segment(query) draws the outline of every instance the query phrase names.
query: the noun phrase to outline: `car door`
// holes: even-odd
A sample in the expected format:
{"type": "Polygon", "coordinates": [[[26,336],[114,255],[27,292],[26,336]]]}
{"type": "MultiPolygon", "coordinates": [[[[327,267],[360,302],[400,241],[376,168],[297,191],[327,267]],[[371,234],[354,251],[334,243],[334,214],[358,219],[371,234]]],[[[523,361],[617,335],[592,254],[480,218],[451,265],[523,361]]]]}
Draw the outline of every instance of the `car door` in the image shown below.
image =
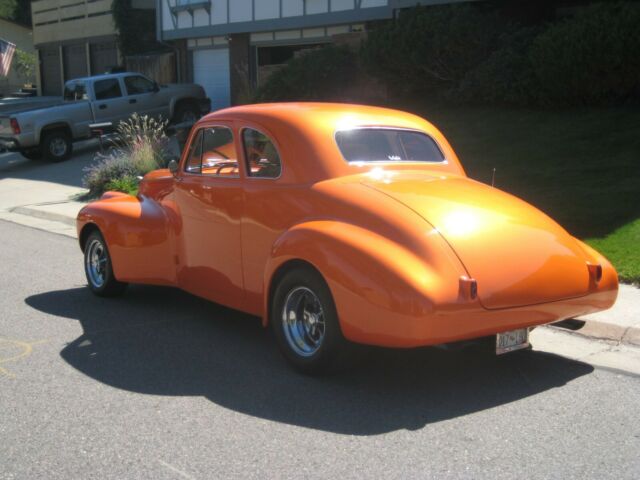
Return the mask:
{"type": "Polygon", "coordinates": [[[230,124],[218,124],[200,128],[192,137],[192,141],[176,177],[174,195],[182,226],[178,233],[178,282],[180,287],[194,294],[234,308],[241,308],[244,298],[241,249],[241,219],[243,208],[243,192],[233,130],[230,124]]]}
{"type": "Polygon", "coordinates": [[[110,77],[94,81],[93,86],[95,100],[91,103],[94,117],[96,123],[111,122],[115,128],[122,121],[126,120],[130,115],[130,110],[128,100],[123,94],[121,83],[119,77],[110,77]]]}
{"type": "Polygon", "coordinates": [[[158,119],[161,117],[167,119],[169,108],[169,103],[161,91],[157,88],[155,83],[143,76],[139,75],[132,75],[124,77],[125,88],[132,110],[137,112],[142,115],[149,115],[158,119]]]}

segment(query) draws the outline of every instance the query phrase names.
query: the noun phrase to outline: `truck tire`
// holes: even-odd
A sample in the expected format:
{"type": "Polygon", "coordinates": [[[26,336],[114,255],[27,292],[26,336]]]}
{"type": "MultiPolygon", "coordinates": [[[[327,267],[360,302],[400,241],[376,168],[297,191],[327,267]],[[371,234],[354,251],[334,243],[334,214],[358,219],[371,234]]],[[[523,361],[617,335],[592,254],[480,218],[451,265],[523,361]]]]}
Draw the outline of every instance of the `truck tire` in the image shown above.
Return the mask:
{"type": "Polygon", "coordinates": [[[62,130],[57,130],[55,131],[44,133],[41,144],[43,155],[49,161],[54,162],[58,162],[66,160],[71,157],[73,148],[71,138],[68,133],[62,130]]]}
{"type": "Polygon", "coordinates": [[[196,105],[190,102],[183,102],[176,107],[173,118],[173,123],[177,124],[189,122],[195,123],[200,117],[200,113],[196,105]]]}
{"type": "Polygon", "coordinates": [[[30,160],[38,160],[42,158],[42,150],[39,148],[31,148],[33,149],[24,150],[20,152],[23,157],[30,160]]]}

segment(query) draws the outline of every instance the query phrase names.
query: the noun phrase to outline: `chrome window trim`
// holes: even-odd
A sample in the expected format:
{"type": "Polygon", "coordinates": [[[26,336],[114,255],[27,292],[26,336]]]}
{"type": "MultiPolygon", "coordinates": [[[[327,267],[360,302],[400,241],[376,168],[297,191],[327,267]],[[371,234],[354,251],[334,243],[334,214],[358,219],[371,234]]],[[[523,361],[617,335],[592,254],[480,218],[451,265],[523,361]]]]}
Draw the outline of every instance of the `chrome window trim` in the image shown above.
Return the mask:
{"type": "Polygon", "coordinates": [[[277,180],[281,178],[284,170],[284,165],[280,151],[272,136],[267,134],[260,129],[248,126],[245,126],[240,129],[240,137],[242,144],[243,153],[244,159],[244,166],[246,174],[245,178],[249,179],[264,180],[277,180]],[[246,151],[246,147],[244,139],[244,130],[253,130],[267,137],[271,142],[276,150],[277,153],[280,160],[280,174],[276,177],[266,177],[252,176],[250,173],[250,168],[248,164],[248,160],[246,151]]]}
{"type": "Polygon", "coordinates": [[[334,130],[334,141],[339,152],[345,163],[349,165],[356,165],[360,164],[367,165],[395,165],[399,164],[434,165],[448,165],[449,161],[444,152],[439,142],[426,132],[422,130],[404,127],[383,126],[369,125],[362,125],[349,128],[342,128],[334,130]],[[350,161],[346,159],[338,143],[337,138],[337,133],[354,130],[387,130],[413,132],[421,134],[432,140],[441,154],[443,159],[440,161],[392,160],[358,160],[350,161]]]}
{"type": "MultiPolygon", "coordinates": [[[[241,179],[240,170],[240,159],[235,159],[238,163],[238,170],[240,172],[236,175],[221,175],[189,172],[187,169],[189,162],[189,152],[187,148],[187,154],[182,171],[182,174],[188,176],[194,176],[206,178],[241,179]]],[[[204,131],[208,128],[224,128],[230,131],[231,133],[234,145],[235,145],[235,136],[232,128],[224,125],[205,125],[197,129],[198,130],[193,134],[195,138],[202,131],[202,135],[200,139],[201,144],[201,148],[203,148],[204,136],[204,131]]],[[[204,152],[203,150],[200,155],[200,165],[202,170],[202,156],[204,152]]],[[[190,149],[193,143],[189,144],[190,149]]]]}

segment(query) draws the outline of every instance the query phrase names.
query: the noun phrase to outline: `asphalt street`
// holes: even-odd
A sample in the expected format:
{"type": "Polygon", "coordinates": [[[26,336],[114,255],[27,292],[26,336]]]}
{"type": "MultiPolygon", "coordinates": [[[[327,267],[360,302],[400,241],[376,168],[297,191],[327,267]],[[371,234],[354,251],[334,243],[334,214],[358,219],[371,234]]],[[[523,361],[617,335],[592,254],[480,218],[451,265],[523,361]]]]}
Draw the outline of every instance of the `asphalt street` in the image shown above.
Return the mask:
{"type": "Polygon", "coordinates": [[[376,349],[363,353],[357,365],[335,376],[311,379],[292,372],[282,360],[269,334],[256,319],[168,288],[132,286],[121,299],[100,299],[91,295],[85,286],[80,249],[73,239],[0,221],[0,479],[112,478],[187,479],[224,478],[453,478],[636,479],[640,477],[640,377],[601,368],[542,351],[529,351],[498,358],[475,351],[442,351],[434,348],[400,351],[376,349]]]}

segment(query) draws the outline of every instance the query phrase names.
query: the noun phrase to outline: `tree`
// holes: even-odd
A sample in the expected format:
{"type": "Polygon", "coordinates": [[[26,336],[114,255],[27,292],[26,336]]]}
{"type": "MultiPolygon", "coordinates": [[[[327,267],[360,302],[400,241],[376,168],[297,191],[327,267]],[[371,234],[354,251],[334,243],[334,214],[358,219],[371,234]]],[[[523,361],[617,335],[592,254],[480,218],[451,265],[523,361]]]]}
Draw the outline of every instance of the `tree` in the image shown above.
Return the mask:
{"type": "Polygon", "coordinates": [[[37,59],[35,54],[18,49],[16,49],[13,61],[13,67],[18,76],[25,82],[31,82],[35,80],[35,70],[37,59]]]}
{"type": "Polygon", "coordinates": [[[0,0],[0,18],[4,18],[27,26],[31,26],[31,4],[30,0],[0,0]]]}

